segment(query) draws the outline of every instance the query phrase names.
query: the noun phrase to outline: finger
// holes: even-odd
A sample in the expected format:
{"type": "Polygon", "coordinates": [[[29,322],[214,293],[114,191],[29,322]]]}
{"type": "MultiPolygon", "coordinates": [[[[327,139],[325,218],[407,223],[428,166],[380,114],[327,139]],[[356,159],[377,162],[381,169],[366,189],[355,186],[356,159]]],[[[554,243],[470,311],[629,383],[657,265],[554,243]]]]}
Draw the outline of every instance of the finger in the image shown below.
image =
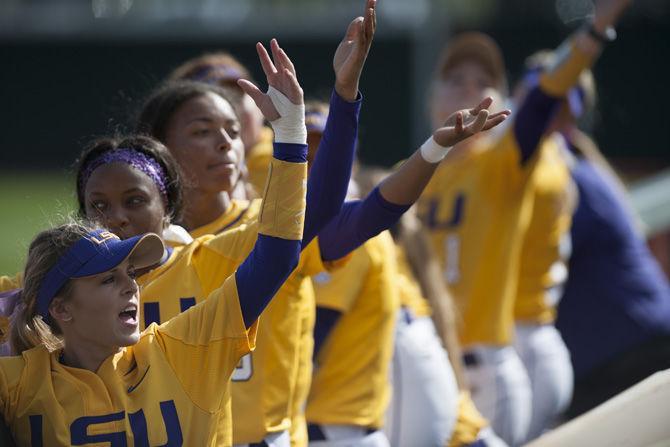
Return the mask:
{"type": "Polygon", "coordinates": [[[376,28],[376,0],[368,0],[366,6],[366,10],[364,24],[366,38],[369,42],[373,38],[376,28]]]}
{"type": "Polygon", "coordinates": [[[281,50],[278,43],[277,38],[272,38],[270,44],[270,46],[272,55],[272,59],[274,63],[278,73],[283,73],[284,69],[287,68],[283,63],[282,59],[280,55],[281,50]]]}
{"type": "Polygon", "coordinates": [[[460,135],[463,131],[464,130],[463,123],[463,114],[459,111],[456,116],[456,121],[455,128],[457,135],[460,135]]]}
{"type": "Polygon", "coordinates": [[[281,62],[282,66],[286,68],[297,78],[297,74],[294,65],[284,50],[280,47],[279,46],[278,57],[278,58],[281,62]]]}
{"type": "Polygon", "coordinates": [[[492,117],[494,118],[490,117],[489,118],[486,122],[486,123],[482,129],[482,131],[485,131],[490,129],[500,124],[506,120],[508,116],[509,115],[498,115],[500,116],[492,117]]]}
{"type": "Polygon", "coordinates": [[[256,43],[256,49],[264,72],[267,77],[277,73],[277,70],[272,61],[267,51],[261,42],[256,43]]]}
{"type": "Polygon", "coordinates": [[[342,40],[344,42],[355,40],[357,38],[360,27],[360,23],[364,21],[364,18],[359,16],[352,20],[350,23],[342,40]]]}
{"type": "Polygon", "coordinates": [[[493,114],[489,114],[489,119],[495,118],[499,116],[503,115],[506,117],[510,115],[511,114],[511,110],[507,109],[500,111],[493,114]]]}
{"type": "Polygon", "coordinates": [[[479,104],[479,105],[469,111],[472,116],[477,116],[481,110],[489,108],[493,101],[493,98],[489,96],[489,97],[484,98],[479,104]]]}
{"type": "Polygon", "coordinates": [[[478,113],[476,118],[474,122],[467,126],[467,131],[472,134],[480,132],[483,128],[486,123],[489,113],[487,109],[481,109],[478,113]]]}
{"type": "Polygon", "coordinates": [[[244,79],[240,79],[236,82],[240,88],[253,99],[258,107],[264,96],[264,94],[256,85],[249,81],[244,79]]]}

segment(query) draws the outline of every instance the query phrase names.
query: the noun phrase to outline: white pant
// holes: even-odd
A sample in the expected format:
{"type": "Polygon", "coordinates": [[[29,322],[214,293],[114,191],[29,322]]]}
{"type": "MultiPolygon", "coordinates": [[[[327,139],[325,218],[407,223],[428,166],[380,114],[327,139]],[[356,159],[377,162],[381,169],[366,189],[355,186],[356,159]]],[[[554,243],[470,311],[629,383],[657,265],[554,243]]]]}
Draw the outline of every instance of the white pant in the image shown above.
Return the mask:
{"type": "Polygon", "coordinates": [[[557,329],[552,325],[517,324],[516,333],[515,348],[524,364],[531,382],[532,394],[532,416],[530,426],[526,440],[530,441],[540,435],[545,429],[550,428],[560,414],[566,409],[570,402],[573,390],[573,372],[569,353],[557,329]]]}
{"type": "Polygon", "coordinates": [[[466,365],[466,373],[471,389],[472,397],[478,410],[489,420],[495,433],[507,443],[512,446],[520,445],[526,437],[531,417],[531,391],[529,379],[521,360],[512,346],[502,347],[478,345],[467,349],[467,353],[475,359],[476,365],[466,365]]]}
{"type": "Polygon", "coordinates": [[[399,320],[396,327],[392,374],[393,395],[387,412],[384,430],[392,446],[403,447],[421,446],[425,447],[446,445],[451,437],[458,411],[458,390],[453,371],[446,352],[439,339],[432,321],[429,317],[416,318],[409,324],[403,315],[399,320]]]}
{"type": "Polygon", "coordinates": [[[365,428],[361,427],[344,425],[331,425],[321,424],[320,427],[327,440],[309,441],[309,447],[390,447],[389,441],[381,430],[368,434],[365,428]]]}
{"type": "MultiPolygon", "coordinates": [[[[272,433],[268,434],[264,439],[268,447],[290,447],[290,435],[288,431],[281,431],[283,432],[272,433]]],[[[248,446],[248,444],[235,444],[234,447],[244,447],[248,446]]]]}

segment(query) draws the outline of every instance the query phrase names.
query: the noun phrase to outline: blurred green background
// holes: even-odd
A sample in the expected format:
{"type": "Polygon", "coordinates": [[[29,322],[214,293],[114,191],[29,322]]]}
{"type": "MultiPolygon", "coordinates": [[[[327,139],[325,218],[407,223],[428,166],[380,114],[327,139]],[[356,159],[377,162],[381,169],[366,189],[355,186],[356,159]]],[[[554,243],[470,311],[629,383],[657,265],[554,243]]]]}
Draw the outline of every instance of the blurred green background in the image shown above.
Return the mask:
{"type": "Polygon", "coordinates": [[[0,234],[0,275],[12,275],[22,270],[30,241],[40,231],[53,224],[58,224],[72,215],[75,200],[73,182],[67,173],[55,171],[42,172],[30,171],[0,171],[0,204],[2,227],[0,234]]]}

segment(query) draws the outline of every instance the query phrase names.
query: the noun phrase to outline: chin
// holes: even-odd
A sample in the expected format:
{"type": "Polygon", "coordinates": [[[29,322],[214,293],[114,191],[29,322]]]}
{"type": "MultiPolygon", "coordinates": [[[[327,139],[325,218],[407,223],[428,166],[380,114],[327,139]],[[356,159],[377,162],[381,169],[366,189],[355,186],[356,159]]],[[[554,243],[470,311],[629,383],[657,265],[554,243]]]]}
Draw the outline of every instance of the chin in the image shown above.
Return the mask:
{"type": "Polygon", "coordinates": [[[120,337],[118,341],[119,346],[121,347],[125,347],[132,346],[138,343],[138,342],[140,338],[140,334],[139,330],[138,330],[134,332],[134,333],[120,337]]]}

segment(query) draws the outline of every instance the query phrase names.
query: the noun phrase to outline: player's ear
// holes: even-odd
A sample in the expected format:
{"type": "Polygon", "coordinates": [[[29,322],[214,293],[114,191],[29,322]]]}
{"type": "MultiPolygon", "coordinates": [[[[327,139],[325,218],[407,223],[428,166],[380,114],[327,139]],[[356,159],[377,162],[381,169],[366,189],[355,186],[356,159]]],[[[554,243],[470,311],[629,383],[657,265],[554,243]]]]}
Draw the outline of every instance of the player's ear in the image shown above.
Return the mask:
{"type": "Polygon", "coordinates": [[[53,320],[57,322],[60,328],[62,328],[64,324],[71,322],[73,318],[71,311],[71,304],[58,295],[52,301],[49,307],[49,312],[53,320]]]}

